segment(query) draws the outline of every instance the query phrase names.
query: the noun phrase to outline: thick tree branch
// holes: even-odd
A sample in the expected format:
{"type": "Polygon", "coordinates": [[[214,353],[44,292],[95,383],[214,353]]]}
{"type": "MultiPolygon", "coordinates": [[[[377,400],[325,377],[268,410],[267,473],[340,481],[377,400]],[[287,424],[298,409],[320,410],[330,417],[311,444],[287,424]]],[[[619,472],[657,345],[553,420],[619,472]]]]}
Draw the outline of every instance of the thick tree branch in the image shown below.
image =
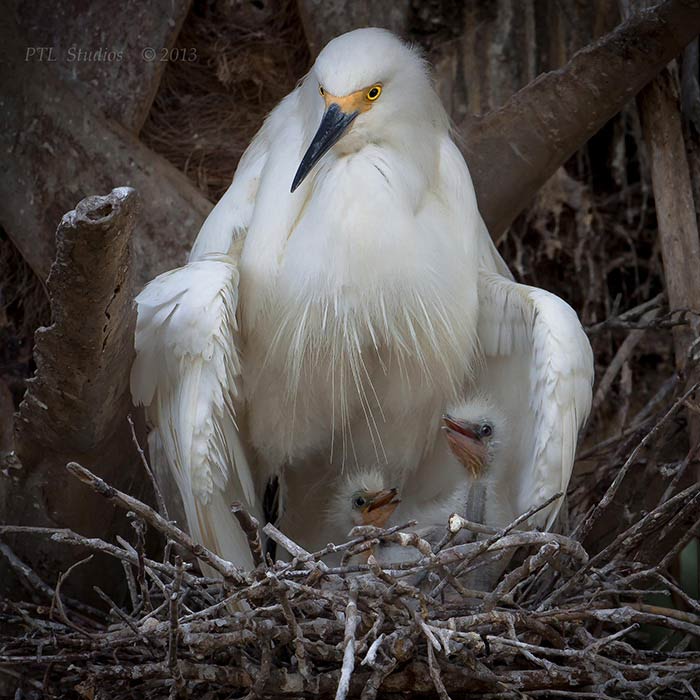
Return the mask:
{"type": "MultiPolygon", "coordinates": [[[[90,196],[63,217],[56,234],[58,253],[47,282],[52,311],[52,325],[38,330],[35,339],[36,376],[30,380],[16,423],[15,442],[21,466],[2,481],[0,508],[0,522],[67,527],[101,535],[114,530],[114,511],[66,475],[64,464],[77,458],[117,484],[133,488],[134,476],[142,473],[136,450],[132,447],[127,415],[131,407],[128,379],[133,353],[134,312],[131,272],[131,238],[136,222],[136,195],[130,188],[118,188],[105,197],[90,196]]],[[[56,559],[57,552],[38,548],[18,552],[29,563],[53,574],[66,569],[71,558],[56,559]]],[[[105,587],[104,572],[95,582],[105,587]]]]}
{"type": "Polygon", "coordinates": [[[54,236],[55,228],[63,213],[88,194],[124,185],[133,186],[146,204],[134,231],[134,269],[137,288],[160,272],[183,264],[194,237],[212,206],[181,172],[148,149],[122,127],[106,118],[89,102],[70,91],[55,74],[52,64],[25,62],[26,47],[4,22],[0,38],[3,66],[0,76],[2,107],[0,111],[0,149],[6,155],[0,181],[0,222],[31,267],[42,280],[46,278],[55,253],[54,236]]]}
{"type": "Polygon", "coordinates": [[[386,28],[400,35],[405,35],[409,22],[410,0],[396,0],[389,2],[382,0],[355,0],[351,3],[344,0],[296,0],[312,58],[315,59],[322,48],[334,37],[357,28],[372,26],[386,28]]]}
{"type": "Polygon", "coordinates": [[[13,3],[19,26],[26,41],[25,57],[31,62],[46,60],[50,49],[52,67],[72,89],[104,114],[135,134],[139,132],[147,116],[168,60],[161,60],[174,44],[192,0],[153,0],[143,3],[115,3],[108,0],[93,0],[76,11],[76,5],[59,0],[27,0],[20,3],[13,3]],[[152,57],[143,51],[151,47],[157,53],[152,57]]]}
{"type": "Polygon", "coordinates": [[[114,414],[119,410],[118,403],[122,400],[121,410],[129,408],[127,378],[118,370],[128,368],[133,346],[131,327],[133,323],[130,240],[136,219],[136,193],[128,188],[118,188],[106,197],[93,196],[81,201],[74,210],[64,215],[56,234],[58,251],[47,282],[52,308],[52,325],[36,332],[34,353],[38,373],[28,383],[28,389],[21,406],[17,428],[18,444],[33,448],[37,443],[57,449],[65,446],[71,437],[80,442],[73,445],[83,451],[93,449],[114,431],[114,414]]]}
{"type": "Polygon", "coordinates": [[[481,211],[494,238],[502,233],[552,174],[614,115],[700,32],[700,4],[694,0],[667,0],[658,6],[635,15],[611,33],[578,52],[562,69],[544,74],[515,94],[503,107],[480,118],[467,120],[458,127],[465,144],[464,151],[474,182],[481,211]]]}

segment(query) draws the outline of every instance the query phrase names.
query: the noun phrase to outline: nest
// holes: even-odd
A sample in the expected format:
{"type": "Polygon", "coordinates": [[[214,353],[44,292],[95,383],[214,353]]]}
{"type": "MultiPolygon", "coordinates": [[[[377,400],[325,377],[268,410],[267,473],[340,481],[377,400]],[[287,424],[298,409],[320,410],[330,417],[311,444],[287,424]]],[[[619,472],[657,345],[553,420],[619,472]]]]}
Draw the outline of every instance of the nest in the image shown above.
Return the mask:
{"type": "Polygon", "coordinates": [[[658,494],[654,507],[636,514],[629,523],[617,518],[604,546],[590,536],[603,522],[610,531],[610,517],[627,481],[635,481],[651,456],[682,427],[694,386],[682,391],[677,380],[662,400],[647,405],[630,432],[593,448],[614,478],[601,499],[572,492],[576,521],[571,536],[518,529],[534,509],[499,532],[453,514],[439,543],[431,545],[406,525],[384,529],[356,527],[348,541],[310,554],[269,524],[263,531],[292,556],[289,562],[264,560],[256,522],[237,505],[232,506],[248,537],[256,568],[245,573],[197,543],[170,521],[160,498],[160,512],[116,489],[74,462],[66,469],[102,496],[124,509],[134,528],[133,541],[108,542],[63,529],[2,526],[0,534],[50,538],[59,546],[77,546],[121,562],[129,601],[120,605],[96,588],[109,610],[108,614],[62,593],[62,588],[84,559],[62,574],[52,588],[1,543],[2,553],[33,593],[29,602],[3,601],[0,610],[7,631],[0,640],[0,672],[19,678],[25,697],[140,698],[168,698],[400,697],[489,697],[672,698],[698,697],[700,677],[700,606],[669,573],[669,568],[700,528],[700,483],[682,488],[699,445],[677,462],[665,465],[645,487],[658,494]],[[470,572],[511,561],[491,591],[469,590],[470,572]],[[415,559],[401,564],[379,564],[373,553],[385,541],[415,550],[415,559]],[[165,544],[161,557],[149,556],[144,545],[147,529],[160,533],[165,544]],[[196,560],[216,570],[220,579],[199,575],[196,560]],[[339,566],[328,566],[322,559],[331,552],[343,554],[339,566]]]}

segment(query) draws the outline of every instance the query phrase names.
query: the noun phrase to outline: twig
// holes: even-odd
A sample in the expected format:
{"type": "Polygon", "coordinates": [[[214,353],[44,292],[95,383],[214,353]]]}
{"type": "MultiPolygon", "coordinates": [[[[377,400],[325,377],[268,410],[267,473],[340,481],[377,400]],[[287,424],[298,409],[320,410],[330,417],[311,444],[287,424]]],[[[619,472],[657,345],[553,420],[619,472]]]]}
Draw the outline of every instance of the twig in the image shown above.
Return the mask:
{"type": "Polygon", "coordinates": [[[356,642],[355,638],[358,621],[357,600],[357,583],[351,580],[349,584],[348,601],[345,612],[344,652],[340,678],[335,697],[336,700],[345,700],[348,694],[350,687],[350,681],[355,665],[355,646],[356,642]]]}
{"type": "Polygon", "coordinates": [[[659,308],[664,302],[665,295],[662,291],[654,297],[616,316],[611,317],[594,325],[585,328],[587,335],[593,335],[601,331],[611,327],[616,327],[616,324],[628,322],[642,317],[648,311],[659,308]]]}
{"type": "Polygon", "coordinates": [[[63,583],[75,569],[93,559],[93,555],[91,555],[74,563],[63,573],[58,578],[52,601],[52,608],[55,606],[62,621],[67,625],[78,632],[88,637],[92,637],[92,634],[79,625],[71,621],[67,615],[61,599],[60,590],[63,583]]]}
{"type": "Polygon", "coordinates": [[[427,646],[427,653],[429,665],[430,676],[433,682],[436,692],[441,700],[451,700],[440,675],[440,671],[435,656],[435,652],[432,644],[428,643],[427,646]]]}
{"type": "Polygon", "coordinates": [[[267,577],[274,582],[274,587],[282,608],[286,622],[293,637],[294,643],[294,648],[301,676],[307,681],[310,681],[311,675],[308,665],[304,645],[304,637],[293,611],[284,585],[272,574],[268,572],[267,577]]]}
{"type": "Polygon", "coordinates": [[[231,507],[231,511],[238,521],[247,538],[249,547],[253,560],[254,566],[257,567],[263,563],[262,548],[259,533],[259,522],[243,508],[242,504],[238,502],[234,502],[231,507]]]}
{"type": "Polygon", "coordinates": [[[644,437],[633,451],[620,469],[603,497],[595,506],[587,518],[574,529],[572,536],[576,538],[582,542],[588,534],[593,524],[603,510],[610,504],[617,492],[622,481],[639,454],[654,438],[660,430],[668,421],[684,404],[687,398],[697,390],[699,384],[695,384],[673,403],[671,407],[648,433],[644,437]]]}
{"type": "Polygon", "coordinates": [[[77,463],[71,462],[66,465],[67,470],[98,493],[126,510],[130,510],[138,514],[147,522],[182,546],[196,557],[210,566],[226,579],[231,581],[238,585],[243,585],[245,580],[240,571],[233,565],[212,552],[201,544],[197,543],[187,534],[165,519],[151,508],[132,497],[108,485],[101,479],[77,463]]]}
{"type": "Polygon", "coordinates": [[[179,617],[178,610],[179,597],[183,571],[181,558],[177,556],[175,564],[177,573],[170,587],[169,596],[169,623],[167,663],[173,680],[170,696],[171,700],[175,700],[177,698],[186,697],[186,687],[178,661],[178,645],[180,633],[178,621],[179,617]]]}
{"type": "Polygon", "coordinates": [[[152,485],[159,512],[164,519],[170,520],[164,498],[155,477],[145,456],[144,451],[139,443],[134,424],[131,414],[127,414],[127,418],[130,428],[132,439],[140,458],[142,464],[147,474],[152,485]]]}

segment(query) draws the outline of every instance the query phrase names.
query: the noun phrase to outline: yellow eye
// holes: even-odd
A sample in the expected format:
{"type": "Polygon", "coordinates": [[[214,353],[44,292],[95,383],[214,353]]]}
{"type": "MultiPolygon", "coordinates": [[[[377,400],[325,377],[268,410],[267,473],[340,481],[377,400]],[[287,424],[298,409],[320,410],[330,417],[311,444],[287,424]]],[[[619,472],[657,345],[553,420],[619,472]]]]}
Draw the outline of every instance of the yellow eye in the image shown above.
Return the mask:
{"type": "Polygon", "coordinates": [[[325,96],[325,92],[324,88],[320,85],[319,86],[319,93],[321,96],[325,96]]]}
{"type": "Polygon", "coordinates": [[[370,101],[374,101],[378,99],[381,94],[382,90],[382,86],[378,84],[373,86],[368,90],[366,94],[366,98],[370,101]]]}

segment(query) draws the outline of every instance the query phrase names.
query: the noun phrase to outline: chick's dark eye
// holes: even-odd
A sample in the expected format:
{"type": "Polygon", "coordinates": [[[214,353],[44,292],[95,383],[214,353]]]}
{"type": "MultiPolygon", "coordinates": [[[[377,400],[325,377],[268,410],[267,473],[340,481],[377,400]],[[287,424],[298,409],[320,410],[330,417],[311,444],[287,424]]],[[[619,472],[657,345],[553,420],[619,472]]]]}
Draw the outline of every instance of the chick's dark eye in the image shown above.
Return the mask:
{"type": "Polygon", "coordinates": [[[365,504],[366,506],[366,501],[363,497],[359,496],[353,498],[353,507],[356,508],[362,508],[365,504]]]}
{"type": "Polygon", "coordinates": [[[491,436],[493,431],[492,427],[488,424],[483,424],[481,427],[479,432],[481,437],[487,437],[491,436]]]}
{"type": "Polygon", "coordinates": [[[321,86],[319,84],[319,92],[321,96],[325,96],[325,89],[321,86]]]}

